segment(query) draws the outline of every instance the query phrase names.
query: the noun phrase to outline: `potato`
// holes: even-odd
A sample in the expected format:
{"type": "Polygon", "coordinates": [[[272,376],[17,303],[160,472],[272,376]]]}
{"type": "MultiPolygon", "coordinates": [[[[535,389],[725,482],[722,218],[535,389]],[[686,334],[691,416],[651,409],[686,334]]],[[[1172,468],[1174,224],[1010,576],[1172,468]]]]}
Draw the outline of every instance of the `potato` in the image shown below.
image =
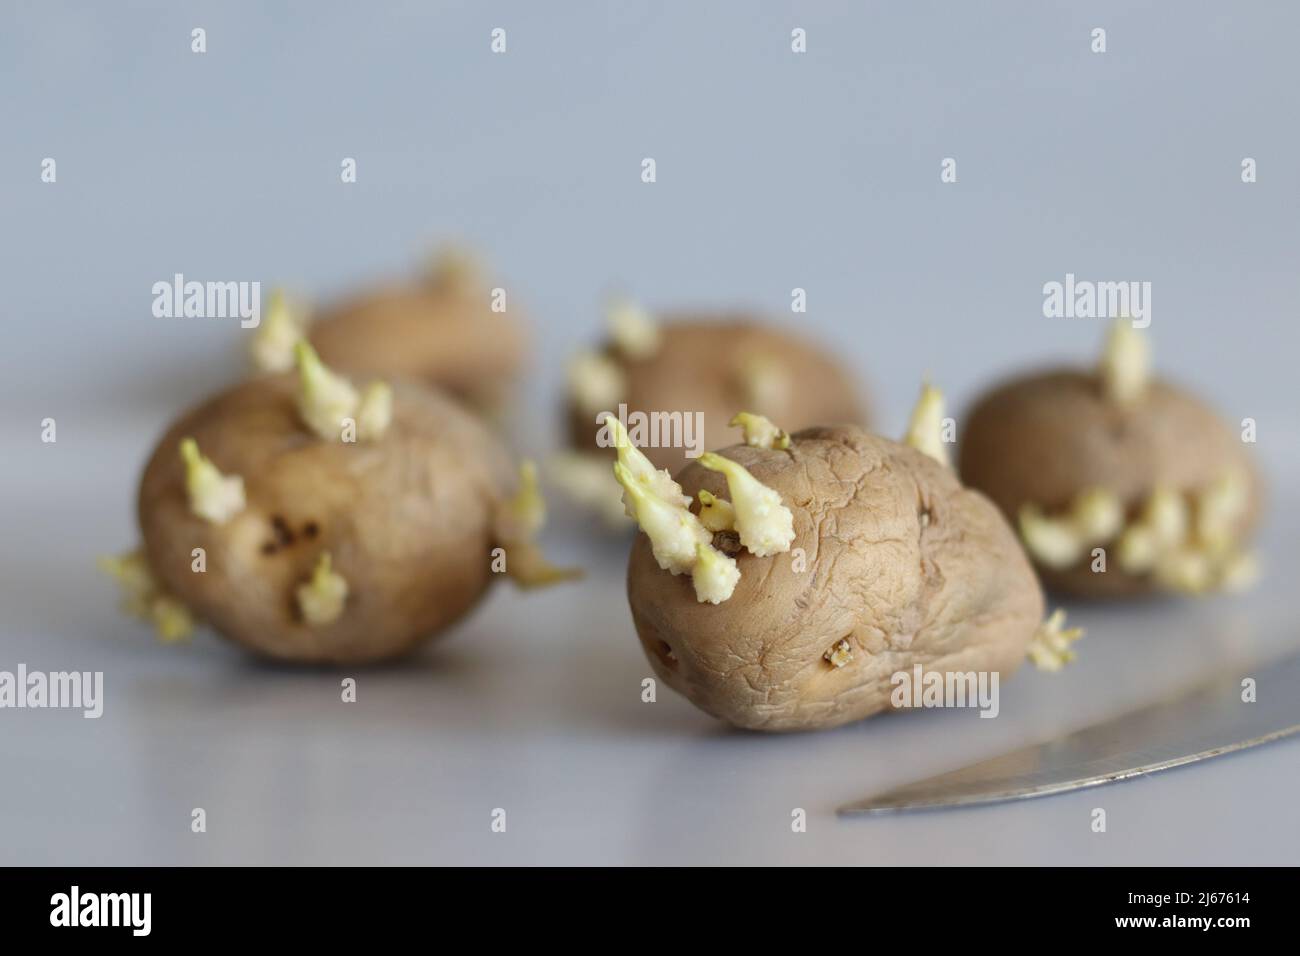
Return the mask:
{"type": "MultiPolygon", "coordinates": [[[[963,488],[951,470],[920,451],[846,424],[796,431],[786,448],[737,444],[685,466],[676,476],[684,495],[710,504],[729,499],[738,530],[710,533],[689,576],[665,568],[662,524],[641,520],[661,541],[638,534],[628,563],[627,592],[636,631],[657,676],[709,714],[738,727],[774,732],[835,727],[891,708],[891,676],[920,664],[925,670],[1013,672],[1038,638],[1054,641],[1060,651],[1076,634],[1042,632],[1043,600],[1036,578],[1014,535],[996,508],[979,493],[963,488]],[[781,534],[754,550],[755,522],[778,529],[771,516],[782,507],[789,512],[793,534],[785,552],[779,550],[781,534]],[[700,585],[700,568],[710,584],[721,552],[740,572],[730,594],[700,585]]],[[[625,485],[640,506],[644,488],[625,470],[625,485]]]]}
{"type": "Polygon", "coordinates": [[[343,372],[361,377],[386,376],[421,381],[439,387],[479,412],[498,413],[524,369],[529,339],[518,308],[507,298],[505,311],[494,311],[492,292],[475,265],[460,254],[446,254],[435,266],[432,274],[412,283],[383,286],[326,308],[308,324],[304,319],[291,319],[299,328],[282,329],[272,317],[255,341],[254,355],[261,369],[280,372],[292,365],[286,349],[304,332],[325,363],[343,372]]]}
{"type": "Polygon", "coordinates": [[[159,593],[191,610],[225,636],[260,655],[292,661],[352,663],[393,658],[448,627],[478,604],[501,567],[529,583],[566,576],[543,564],[530,540],[541,520],[534,486],[513,500],[510,458],[483,423],[453,400],[416,382],[392,385],[388,422],[367,426],[365,397],[350,409],[362,435],[354,442],[336,439],[329,430],[358,395],[340,378],[319,379],[313,392],[297,374],[259,377],[225,391],[182,416],[166,431],[145,468],[137,500],[147,582],[136,589],[150,602],[159,593]],[[325,417],[304,410],[303,395],[309,393],[325,417]],[[196,570],[194,549],[202,549],[204,568],[196,570]]]}
{"type": "MultiPolygon", "coordinates": [[[[835,360],[804,339],[763,324],[745,315],[669,314],[653,326],[652,341],[639,347],[626,345],[629,334],[618,335],[592,359],[575,367],[568,403],[570,442],[578,450],[596,452],[597,413],[618,412],[619,403],[626,404],[628,413],[681,412],[686,414],[703,413],[702,449],[723,447],[732,440],[728,424],[738,408],[746,408],[793,429],[821,423],[865,423],[866,414],[849,375],[835,360]]],[[[643,451],[658,468],[678,469],[690,459],[683,447],[644,447],[643,451]]]]}
{"type": "MultiPolygon", "coordinates": [[[[1242,583],[1251,563],[1242,548],[1258,518],[1261,494],[1260,479],[1236,432],[1195,396],[1172,384],[1144,375],[1124,401],[1108,387],[1104,363],[1101,371],[1055,369],[1005,382],[979,399],[963,420],[959,470],[965,483],[986,493],[1019,528],[1047,586],[1062,592],[1093,597],[1117,597],[1167,590],[1197,593],[1242,583]]],[[[1110,351],[1123,348],[1130,332],[1111,342],[1110,351]]]]}

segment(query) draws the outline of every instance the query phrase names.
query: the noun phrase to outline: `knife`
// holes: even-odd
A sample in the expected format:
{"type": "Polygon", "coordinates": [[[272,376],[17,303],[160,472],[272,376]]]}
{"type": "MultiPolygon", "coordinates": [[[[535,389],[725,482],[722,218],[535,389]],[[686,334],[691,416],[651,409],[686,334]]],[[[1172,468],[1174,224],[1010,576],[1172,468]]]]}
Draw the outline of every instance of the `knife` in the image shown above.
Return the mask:
{"type": "Polygon", "coordinates": [[[1220,676],[1175,697],[1041,744],[1033,745],[897,788],[838,809],[840,816],[987,804],[1063,793],[1157,772],[1266,743],[1300,732],[1300,651],[1253,670],[1246,669],[1233,676],[1220,676]],[[1255,702],[1245,702],[1245,679],[1254,679],[1255,702]]]}

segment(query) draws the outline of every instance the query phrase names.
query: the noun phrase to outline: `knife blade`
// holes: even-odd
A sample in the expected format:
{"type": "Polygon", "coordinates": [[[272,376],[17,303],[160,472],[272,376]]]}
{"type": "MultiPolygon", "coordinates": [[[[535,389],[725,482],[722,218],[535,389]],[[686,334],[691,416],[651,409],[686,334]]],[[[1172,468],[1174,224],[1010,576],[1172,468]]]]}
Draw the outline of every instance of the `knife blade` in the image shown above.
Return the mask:
{"type": "Polygon", "coordinates": [[[840,816],[986,804],[1058,794],[1136,777],[1253,747],[1300,732],[1300,651],[1261,666],[1214,678],[1177,696],[1040,744],[1033,745],[897,788],[837,809],[840,816]],[[1244,679],[1255,679],[1255,702],[1244,702],[1244,679]]]}

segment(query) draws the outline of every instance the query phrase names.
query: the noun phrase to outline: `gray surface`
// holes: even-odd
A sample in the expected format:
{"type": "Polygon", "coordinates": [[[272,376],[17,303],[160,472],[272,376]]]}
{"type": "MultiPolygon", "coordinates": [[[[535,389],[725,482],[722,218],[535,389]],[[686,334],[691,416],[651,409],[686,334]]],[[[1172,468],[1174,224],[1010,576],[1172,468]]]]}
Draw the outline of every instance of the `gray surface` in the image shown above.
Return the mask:
{"type": "MultiPolygon", "coordinates": [[[[0,559],[0,667],[104,669],[109,700],[99,722],[64,712],[0,711],[0,862],[872,862],[1295,863],[1300,855],[1295,741],[1117,787],[1020,806],[888,820],[835,821],[836,804],[1119,712],[1240,659],[1297,641],[1293,597],[1298,418],[1293,377],[1300,221],[1300,90],[1292,45],[1300,15],[1293,5],[1005,5],[986,11],[954,5],[820,5],[813,14],[751,4],[414,5],[314,5],[289,13],[227,2],[186,6],[7,5],[1,13],[0,275],[5,291],[0,417],[4,543],[0,559]],[[957,408],[992,376],[1033,358],[1091,354],[1100,324],[1041,317],[1041,284],[1065,275],[1154,282],[1157,364],[1174,377],[1195,382],[1233,419],[1255,416],[1274,496],[1262,589],[1246,598],[1077,611],[1090,632],[1077,667],[1055,678],[1025,672],[1003,688],[1001,717],[927,712],[804,737],[731,735],[669,693],[642,705],[638,683],[647,673],[621,598],[622,549],[561,520],[551,544],[594,569],[583,585],[525,597],[501,588],[473,619],[406,667],[361,672],[358,704],[338,703],[339,674],[260,668],[207,634],[189,648],[163,648],[117,614],[92,558],[134,542],[130,503],[140,463],[162,426],[182,406],[237,375],[241,333],[229,320],[153,320],[148,287],[178,270],[194,278],[287,281],[316,296],[410,266],[427,242],[465,235],[485,249],[539,329],[532,407],[551,407],[563,356],[595,331],[600,294],[617,284],[658,305],[751,303],[834,344],[869,381],[887,431],[897,431],[923,373],[947,387],[957,408]],[[1088,30],[1107,26],[1111,53],[1089,54],[1088,30]],[[488,29],[508,28],[510,53],[488,54],[488,29]],[[360,184],[338,184],[342,156],[360,160],[360,184]],[[790,26],[809,29],[809,54],[788,53],[790,26]],[[788,314],[789,289],[808,288],[809,315],[788,314]],[[189,28],[209,29],[209,54],[189,54],[189,28]],[[941,157],[958,157],[959,183],[938,184],[941,157]],[[58,418],[59,443],[39,444],[39,419],[58,418]],[[1239,183],[1241,157],[1258,158],[1260,182],[1239,183]],[[39,183],[41,157],[58,159],[59,183],[39,183]],[[639,160],[658,159],[659,183],[639,183],[639,160]],[[1091,807],[1108,808],[1109,833],[1089,831],[1091,807]],[[790,808],[808,809],[808,833],[790,833],[790,808]],[[194,806],[208,810],[209,833],[189,833],[194,806]],[[508,809],[508,833],[488,831],[493,807],[508,809]]],[[[554,418],[520,422],[521,445],[539,451],[553,444],[554,418]]]]}

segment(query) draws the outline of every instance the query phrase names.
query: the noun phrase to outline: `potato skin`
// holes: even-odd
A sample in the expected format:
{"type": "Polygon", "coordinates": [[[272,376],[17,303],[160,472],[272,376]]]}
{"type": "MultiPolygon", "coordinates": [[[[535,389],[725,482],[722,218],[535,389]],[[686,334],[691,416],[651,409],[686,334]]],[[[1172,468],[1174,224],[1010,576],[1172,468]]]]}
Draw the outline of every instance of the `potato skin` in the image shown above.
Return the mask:
{"type": "MultiPolygon", "coordinates": [[[[660,320],[661,342],[659,350],[647,359],[627,360],[608,345],[602,353],[616,361],[625,373],[627,388],[623,399],[630,412],[703,412],[703,450],[723,447],[735,441],[738,432],[728,424],[739,410],[765,415],[787,431],[827,423],[866,424],[867,416],[851,377],[834,359],[803,340],[740,315],[700,316],[670,313],[660,320]],[[745,386],[744,369],[753,361],[770,362],[779,367],[789,383],[784,399],[773,405],[754,403],[745,386]]],[[[593,416],[569,403],[570,441],[577,450],[609,451],[594,445],[599,426],[593,416]]],[[[675,471],[689,461],[684,449],[644,447],[643,451],[657,467],[675,471]]],[[[602,410],[617,414],[618,407],[602,410]]]]}
{"type": "Polygon", "coordinates": [[[308,339],[327,366],[359,378],[392,376],[422,381],[440,387],[476,410],[496,412],[523,371],[529,341],[524,324],[514,312],[493,312],[487,289],[469,292],[428,285],[389,286],[345,302],[326,312],[308,326],[308,339]]]}
{"type": "MultiPolygon", "coordinates": [[[[1043,615],[1043,599],[1034,574],[1013,533],[995,507],[980,494],[963,488],[950,470],[917,451],[851,426],[811,428],[796,434],[788,452],[737,445],[720,452],[748,468],[758,480],[778,491],[793,514],[796,537],[791,548],[806,552],[806,569],[796,573],[791,552],[760,559],[742,550],[736,557],[742,574],[732,598],[718,605],[698,603],[688,576],[673,576],[655,565],[647,537],[638,534],[629,562],[628,595],[636,630],[656,675],[705,711],[737,727],[769,731],[809,730],[838,726],[890,709],[891,675],[917,665],[943,671],[1015,671],[1043,615]],[[854,658],[840,669],[823,660],[823,654],[842,638],[850,640],[854,658]]],[[[727,498],[723,476],[692,463],[676,477],[692,497],[702,488],[727,498]]]]}
{"type": "MultiPolygon", "coordinates": [[[[1097,375],[1080,370],[1058,369],[1006,382],[980,398],[963,419],[958,468],[963,482],[989,496],[1014,525],[1022,505],[1033,502],[1049,513],[1065,509],[1077,493],[1091,487],[1104,487],[1119,496],[1131,518],[1158,483],[1186,491],[1199,491],[1236,467],[1250,478],[1250,505],[1235,529],[1244,541],[1257,521],[1262,487],[1257,469],[1233,430],[1199,399],[1175,385],[1153,379],[1141,401],[1126,409],[1105,400],[1097,375]]],[[[1063,572],[1040,566],[1039,572],[1049,589],[1085,597],[1119,597],[1149,593],[1157,589],[1151,576],[1132,576],[1108,565],[1107,573],[1093,573],[1087,562],[1063,572]]]]}
{"type": "Polygon", "coordinates": [[[370,443],[324,442],[302,426],[295,404],[296,374],[253,379],[218,395],[182,416],[161,439],[145,469],[138,496],[138,512],[149,564],[163,585],[226,637],[261,655],[292,661],[346,663],[374,661],[401,654],[446,627],[477,604],[491,582],[490,559],[493,507],[510,481],[508,456],[475,417],[451,400],[423,386],[394,382],[394,418],[383,439],[370,443]],[[224,525],[213,525],[190,512],[177,445],[183,437],[194,436],[202,452],[224,473],[242,475],[248,506],[224,525]],[[343,614],[330,625],[313,627],[300,620],[295,594],[325,550],[331,552],[333,568],[348,581],[350,591],[343,614]],[[191,550],[206,549],[206,572],[193,573],[191,550]]]}

